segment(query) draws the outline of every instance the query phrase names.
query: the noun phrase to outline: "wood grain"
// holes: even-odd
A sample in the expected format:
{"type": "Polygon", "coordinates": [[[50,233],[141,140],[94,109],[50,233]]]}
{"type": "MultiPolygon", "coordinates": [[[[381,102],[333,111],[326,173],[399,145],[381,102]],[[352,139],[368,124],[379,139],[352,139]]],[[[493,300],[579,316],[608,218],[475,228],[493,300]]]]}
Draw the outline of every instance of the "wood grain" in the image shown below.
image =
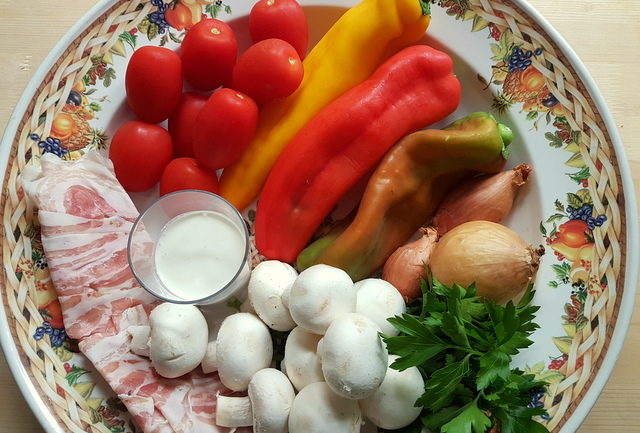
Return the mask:
{"type": "MultiPolygon", "coordinates": [[[[565,38],[584,62],[598,85],[613,115],[622,137],[627,157],[631,166],[635,185],[640,185],[640,123],[637,119],[640,106],[635,80],[640,70],[640,59],[637,54],[640,42],[640,3],[634,0],[534,0],[533,5],[565,38]]],[[[90,0],[33,0],[19,2],[0,0],[0,94],[4,98],[0,108],[0,131],[3,131],[13,110],[29,79],[54,45],[66,32],[95,2],[90,0]]],[[[613,374],[600,398],[581,428],[579,433],[612,433],[640,431],[640,376],[637,372],[637,360],[640,356],[640,303],[636,303],[635,313],[625,345],[613,374]]],[[[0,430],[15,433],[42,433],[42,429],[24,401],[9,371],[4,357],[0,356],[0,430]]]]}

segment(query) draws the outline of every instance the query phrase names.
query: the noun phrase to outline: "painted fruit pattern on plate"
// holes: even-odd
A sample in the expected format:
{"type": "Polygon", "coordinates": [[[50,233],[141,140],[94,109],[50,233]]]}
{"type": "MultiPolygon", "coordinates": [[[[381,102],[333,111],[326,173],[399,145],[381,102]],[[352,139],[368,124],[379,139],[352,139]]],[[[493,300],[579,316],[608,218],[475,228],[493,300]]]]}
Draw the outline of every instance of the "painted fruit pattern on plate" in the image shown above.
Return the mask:
{"type": "MultiPolygon", "coordinates": [[[[532,129],[545,131],[544,136],[548,145],[557,150],[557,158],[562,158],[566,167],[566,175],[575,185],[575,189],[552,203],[555,211],[540,222],[539,230],[547,245],[547,254],[554,254],[551,274],[554,278],[537,282],[538,287],[561,291],[566,300],[561,321],[563,334],[552,337],[557,352],[534,364],[526,366],[525,370],[553,384],[561,382],[566,376],[565,364],[570,361],[579,369],[583,358],[569,359],[573,337],[589,322],[584,313],[588,295],[596,296],[608,287],[606,278],[597,278],[591,269],[595,252],[594,233],[609,224],[605,213],[596,213],[588,187],[592,174],[582,158],[579,145],[581,131],[572,130],[565,116],[565,110],[546,85],[543,73],[534,67],[534,59],[544,53],[542,48],[529,50],[518,44],[509,28],[500,28],[474,12],[467,0],[439,1],[440,6],[454,19],[469,22],[469,31],[486,33],[493,54],[491,71],[482,71],[488,79],[477,76],[492,99],[492,108],[497,115],[510,111],[526,118],[532,129]]],[[[107,89],[117,80],[122,80],[114,66],[118,59],[126,59],[141,43],[148,44],[178,46],[188,29],[204,17],[218,17],[232,13],[230,6],[218,0],[174,1],[151,0],[152,8],[148,15],[135,27],[119,35],[117,41],[106,54],[92,58],[92,66],[83,78],[73,85],[63,108],[54,118],[49,136],[30,135],[42,153],[52,153],[63,159],[77,159],[88,150],[107,150],[110,136],[98,124],[104,107],[109,101],[107,89]]],[[[36,287],[37,306],[43,320],[32,337],[47,342],[63,363],[68,384],[85,399],[91,410],[93,423],[101,423],[114,433],[134,431],[124,407],[113,395],[64,332],[60,307],[49,276],[37,226],[31,226],[27,234],[32,242],[31,260],[23,259],[15,270],[15,278],[33,277],[36,287]]],[[[540,392],[532,396],[530,406],[542,406],[546,395],[540,392]]],[[[249,212],[248,222],[251,226],[253,212],[249,212]]],[[[596,161],[596,170],[603,167],[596,161]]],[[[64,397],[64,389],[57,390],[64,397]]]]}

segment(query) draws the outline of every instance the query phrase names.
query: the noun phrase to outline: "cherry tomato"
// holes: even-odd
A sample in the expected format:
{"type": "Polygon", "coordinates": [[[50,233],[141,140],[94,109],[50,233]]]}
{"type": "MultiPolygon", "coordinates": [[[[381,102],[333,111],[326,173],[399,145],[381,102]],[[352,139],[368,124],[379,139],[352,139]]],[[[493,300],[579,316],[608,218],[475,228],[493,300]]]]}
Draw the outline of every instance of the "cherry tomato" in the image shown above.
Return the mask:
{"type": "Polygon", "coordinates": [[[148,123],[158,123],[168,118],[178,102],[182,92],[182,67],[180,57],[170,49],[152,46],[145,46],[136,50],[129,61],[126,72],[125,84],[128,104],[139,119],[148,123]]]}
{"type": "Polygon", "coordinates": [[[258,111],[257,105],[250,97],[234,90],[222,88],[211,95],[198,115],[194,132],[193,143],[195,156],[200,166],[213,170],[227,167],[237,161],[252,139],[257,125],[258,111]]]}
{"type": "Polygon", "coordinates": [[[257,42],[247,49],[240,57],[233,71],[232,78],[232,88],[244,93],[253,98],[256,103],[260,104],[274,99],[288,96],[296,90],[302,80],[304,72],[302,63],[294,47],[289,43],[279,39],[268,39],[257,42]]]}
{"type": "Polygon", "coordinates": [[[174,154],[181,157],[183,156],[190,157],[194,156],[192,139],[197,115],[207,101],[207,96],[188,92],[183,94],[176,108],[169,118],[168,125],[168,129],[171,135],[174,149],[174,154]]]}
{"type": "Polygon", "coordinates": [[[231,73],[236,61],[237,51],[237,43],[235,35],[229,25],[216,19],[203,19],[192,27],[185,36],[181,48],[181,54],[185,79],[196,89],[206,91],[215,89],[227,82],[231,78],[231,73]]]}
{"type": "Polygon", "coordinates": [[[210,170],[200,167],[194,158],[184,157],[173,159],[166,167],[160,180],[160,194],[163,195],[176,191],[188,189],[195,189],[218,193],[219,185],[217,176],[215,171],[210,170]]]}
{"type": "Polygon", "coordinates": [[[301,5],[295,0],[260,0],[253,7],[249,16],[249,28],[251,37],[254,43],[264,39],[275,38],[284,40],[290,43],[297,51],[300,59],[304,59],[308,46],[308,23],[301,5]]]}
{"type": "Polygon", "coordinates": [[[170,134],[164,129],[157,125],[152,125],[138,121],[130,121],[123,124],[113,136],[110,147],[109,156],[114,165],[115,174],[118,180],[127,191],[134,192],[146,191],[155,185],[159,180],[165,168],[172,158],[173,147],[170,134]]]}

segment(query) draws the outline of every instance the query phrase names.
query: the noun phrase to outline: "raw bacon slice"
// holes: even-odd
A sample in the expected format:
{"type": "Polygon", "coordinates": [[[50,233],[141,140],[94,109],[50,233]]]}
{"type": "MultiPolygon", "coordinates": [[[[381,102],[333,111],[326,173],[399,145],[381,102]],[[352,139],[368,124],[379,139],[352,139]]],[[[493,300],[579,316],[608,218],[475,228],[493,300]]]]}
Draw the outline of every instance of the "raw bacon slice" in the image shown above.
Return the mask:
{"type": "Polygon", "coordinates": [[[229,393],[221,384],[217,375],[205,375],[200,372],[194,372],[176,379],[165,379],[156,374],[147,358],[132,353],[129,349],[130,335],[126,332],[129,326],[148,325],[148,314],[157,301],[137,283],[130,270],[126,254],[128,234],[138,214],[134,205],[115,177],[110,161],[95,152],[89,152],[77,161],[64,161],[50,154],[43,155],[38,166],[27,167],[22,174],[23,190],[39,209],[39,217],[42,228],[42,242],[52,278],[61,303],[67,334],[72,338],[80,340],[79,347],[118,395],[140,427],[147,433],[215,433],[229,430],[215,426],[216,393],[229,393]]]}
{"type": "Polygon", "coordinates": [[[151,307],[157,301],[141,287],[132,275],[127,262],[127,244],[129,232],[138,214],[134,205],[113,174],[110,162],[95,152],[90,152],[79,161],[64,161],[51,154],[42,155],[39,167],[29,165],[22,174],[23,189],[39,208],[39,218],[42,229],[42,242],[53,282],[59,297],[67,334],[72,338],[80,340],[98,332],[114,333],[113,319],[130,307],[141,305],[151,307]]]}

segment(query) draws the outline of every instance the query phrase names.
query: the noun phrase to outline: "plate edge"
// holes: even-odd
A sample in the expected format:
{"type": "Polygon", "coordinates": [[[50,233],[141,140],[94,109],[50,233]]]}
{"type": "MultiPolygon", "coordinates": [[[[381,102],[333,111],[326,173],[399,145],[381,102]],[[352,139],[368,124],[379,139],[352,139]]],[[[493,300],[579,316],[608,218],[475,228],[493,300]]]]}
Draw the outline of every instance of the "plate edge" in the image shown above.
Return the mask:
{"type": "MultiPolygon", "coordinates": [[[[13,141],[18,131],[20,122],[39,85],[44,79],[60,56],[83,31],[113,5],[118,0],[100,0],[75,23],[54,46],[49,53],[43,60],[32,77],[28,82],[22,94],[10,116],[0,142],[0,149],[8,149],[0,153],[0,178],[5,179],[13,141]]],[[[29,378],[29,373],[21,361],[18,349],[12,337],[7,318],[3,299],[0,303],[0,345],[15,382],[23,395],[29,407],[43,429],[48,433],[66,433],[53,414],[29,378]]],[[[4,269],[2,269],[1,275],[4,276],[4,269]]]]}
{"type": "Polygon", "coordinates": [[[639,262],[640,241],[637,224],[628,225],[627,221],[637,221],[639,217],[635,194],[635,190],[630,168],[619,132],[617,128],[612,114],[598,86],[581,59],[572,47],[541,13],[536,10],[527,0],[513,0],[515,5],[524,11],[541,26],[546,33],[551,37],[572,65],[593,101],[607,129],[615,155],[622,183],[622,188],[625,204],[626,258],[625,265],[624,290],[618,316],[608,348],[602,360],[602,364],[593,381],[584,395],[583,399],[562,427],[559,433],[575,433],[591,410],[605,387],[615,367],[628,332],[635,304],[635,300],[638,287],[639,270],[631,265],[639,262]]]}

